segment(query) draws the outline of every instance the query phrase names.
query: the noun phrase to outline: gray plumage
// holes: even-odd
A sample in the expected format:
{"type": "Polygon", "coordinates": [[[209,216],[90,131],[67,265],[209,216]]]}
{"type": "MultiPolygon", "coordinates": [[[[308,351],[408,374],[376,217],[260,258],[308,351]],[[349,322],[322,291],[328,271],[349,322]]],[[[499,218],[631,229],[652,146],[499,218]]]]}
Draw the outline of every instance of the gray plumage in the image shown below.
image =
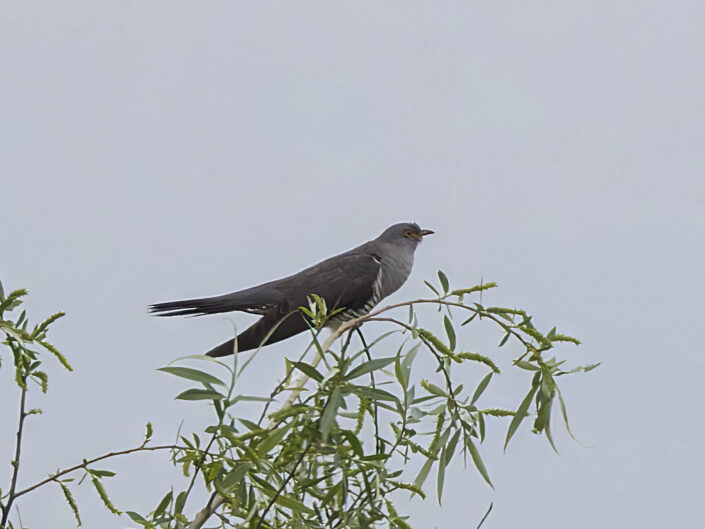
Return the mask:
{"type": "MultiPolygon", "coordinates": [[[[377,238],[346,252],[325,260],[294,275],[243,290],[220,296],[154,304],[150,306],[150,311],[158,316],[201,315],[235,311],[242,311],[263,316],[258,321],[238,336],[238,350],[243,351],[259,347],[272,329],[277,326],[265,343],[271,344],[307,330],[309,326],[305,316],[298,308],[308,305],[307,297],[314,293],[325,300],[329,312],[338,309],[344,309],[330,319],[330,323],[335,324],[368,314],[380,301],[400,288],[408,277],[412,269],[415,251],[424,236],[434,233],[429,230],[423,230],[413,223],[401,223],[389,227],[377,238]]],[[[215,357],[232,354],[235,339],[231,339],[205,353],[215,357]]]]}

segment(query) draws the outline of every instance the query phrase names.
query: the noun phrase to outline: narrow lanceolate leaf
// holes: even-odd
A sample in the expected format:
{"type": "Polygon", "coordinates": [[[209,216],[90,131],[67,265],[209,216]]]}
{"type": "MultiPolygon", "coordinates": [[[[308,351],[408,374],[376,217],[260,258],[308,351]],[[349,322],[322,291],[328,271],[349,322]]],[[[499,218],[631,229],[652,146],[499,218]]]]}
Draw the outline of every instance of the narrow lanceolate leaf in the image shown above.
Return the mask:
{"type": "Polygon", "coordinates": [[[295,512],[310,514],[315,514],[315,511],[297,500],[291,497],[284,494],[280,494],[276,499],[275,504],[295,512]]]}
{"type": "Polygon", "coordinates": [[[404,387],[406,388],[410,380],[410,374],[413,362],[416,356],[418,350],[421,344],[417,342],[405,355],[400,364],[400,370],[402,374],[405,381],[404,387]]]}
{"type": "Polygon", "coordinates": [[[443,271],[439,270],[438,272],[438,276],[444,293],[448,293],[449,287],[449,282],[447,277],[443,271]]]}
{"type": "Polygon", "coordinates": [[[320,431],[322,436],[323,442],[326,442],[332,428],[338,408],[340,407],[343,402],[342,394],[340,388],[336,387],[333,391],[323,412],[320,422],[320,431]]]}
{"type": "Polygon", "coordinates": [[[440,293],[438,291],[432,284],[427,281],[424,281],[425,285],[431,290],[439,297],[440,297],[440,293]]]}
{"type": "Polygon", "coordinates": [[[491,372],[482,379],[480,383],[479,383],[471,400],[471,404],[475,404],[475,403],[483,393],[487,387],[493,375],[493,372],[491,372]]]}
{"type": "Polygon", "coordinates": [[[221,400],[225,398],[225,396],[214,390],[208,389],[193,388],[185,391],[178,395],[175,399],[182,400],[196,401],[197,400],[221,400]]]}
{"type": "Polygon", "coordinates": [[[442,494],[444,483],[445,473],[445,469],[447,464],[446,459],[446,448],[444,447],[441,452],[437,472],[437,494],[439,505],[441,505],[442,494]]]}
{"type": "Polygon", "coordinates": [[[364,451],[361,443],[357,436],[353,432],[349,430],[343,430],[342,432],[344,436],[350,445],[354,452],[358,457],[364,457],[364,451]]]}
{"type": "Polygon", "coordinates": [[[566,407],[561,393],[557,385],[556,387],[557,393],[559,398],[559,402],[562,414],[566,428],[569,434],[574,440],[580,444],[582,444],[574,435],[571,430],[569,425],[566,407]]]}
{"type": "Polygon", "coordinates": [[[102,470],[90,469],[89,471],[91,475],[93,475],[99,477],[112,477],[116,475],[116,473],[112,471],[106,470],[102,470]]]}
{"type": "Polygon", "coordinates": [[[364,386],[352,386],[349,391],[360,397],[366,398],[375,401],[386,401],[399,402],[399,399],[393,394],[379,388],[375,388],[364,386]]]}
{"type": "Polygon", "coordinates": [[[216,377],[206,372],[195,369],[184,367],[164,367],[157,370],[167,373],[186,379],[206,384],[226,386],[226,384],[216,377]]]}
{"type": "Polygon", "coordinates": [[[449,340],[449,344],[451,351],[454,351],[456,346],[456,335],[452,324],[448,316],[444,316],[444,324],[447,336],[449,340]]]}
{"type": "Polygon", "coordinates": [[[133,511],[127,511],[124,513],[134,521],[134,522],[139,524],[145,526],[149,524],[149,521],[147,520],[142,516],[140,514],[133,511]]]}
{"type": "Polygon", "coordinates": [[[224,476],[223,480],[221,485],[226,492],[231,488],[242,480],[250,469],[253,467],[253,464],[249,462],[245,462],[237,465],[234,469],[224,476]]]}
{"type": "Polygon", "coordinates": [[[477,449],[470,436],[466,436],[466,445],[470,453],[475,466],[479,472],[488,484],[493,488],[494,487],[489,477],[489,475],[477,449]]]}
{"type": "Polygon", "coordinates": [[[82,525],[78,509],[77,504],[69,488],[63,483],[59,482],[63,492],[66,500],[72,510],[78,526],[82,525]]]}
{"type": "Polygon", "coordinates": [[[323,380],[324,376],[312,366],[304,362],[295,361],[291,361],[291,364],[297,369],[302,372],[309,377],[313,379],[317,382],[321,382],[323,380]]]}
{"type": "Polygon", "coordinates": [[[161,501],[157,507],[154,512],[154,518],[158,518],[167,508],[170,504],[173,498],[173,492],[169,491],[161,501]]]}
{"type": "Polygon", "coordinates": [[[446,467],[449,464],[454,454],[456,447],[461,431],[460,429],[457,429],[446,446],[445,450],[446,450],[445,463],[446,467]]]}
{"type": "Polygon", "coordinates": [[[269,452],[272,448],[276,447],[293,426],[294,422],[291,422],[280,428],[271,431],[257,446],[256,450],[259,455],[263,456],[269,452]]]}
{"type": "Polygon", "coordinates": [[[505,451],[510,440],[516,431],[526,415],[529,407],[534,396],[540,385],[536,384],[532,388],[521,403],[509,426],[504,446],[505,451]]]}
{"type": "Polygon", "coordinates": [[[375,359],[366,362],[352,369],[345,377],[346,380],[350,380],[366,374],[383,368],[392,363],[396,360],[396,357],[389,357],[385,358],[375,359]]]}
{"type": "Polygon", "coordinates": [[[518,360],[514,362],[515,363],[513,364],[522,369],[531,371],[535,371],[539,370],[539,367],[529,362],[522,360],[518,360]]]}
{"type": "Polygon", "coordinates": [[[414,482],[414,486],[420,489],[425,481],[431,469],[435,459],[427,459],[418,474],[414,482]]]}

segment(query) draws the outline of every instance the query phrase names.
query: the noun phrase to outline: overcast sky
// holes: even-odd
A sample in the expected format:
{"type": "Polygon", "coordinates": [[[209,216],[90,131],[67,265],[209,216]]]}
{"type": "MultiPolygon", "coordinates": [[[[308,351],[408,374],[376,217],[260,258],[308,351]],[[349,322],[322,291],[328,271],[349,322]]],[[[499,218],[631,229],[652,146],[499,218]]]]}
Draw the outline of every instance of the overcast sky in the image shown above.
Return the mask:
{"type": "MultiPolygon", "coordinates": [[[[558,428],[559,457],[525,423],[505,455],[501,448],[507,423],[495,423],[482,451],[497,490],[488,489],[473,469],[451,468],[441,510],[433,498],[406,506],[417,528],[474,527],[492,500],[495,507],[484,528],[693,527],[702,517],[705,462],[703,435],[705,212],[705,5],[702,1],[306,2],[6,1],[0,4],[0,277],[6,289],[29,288],[28,308],[35,320],[60,309],[68,313],[50,335],[76,368],[68,374],[47,358],[51,384],[48,396],[31,395],[30,406],[43,408],[44,416],[29,419],[20,485],[28,485],[59,467],[140,442],[146,420],[154,422],[157,440],[171,442],[182,418],[190,430],[210,421],[207,407],[171,400],[185,384],[154,370],[181,355],[204,351],[229,336],[232,326],[226,317],[156,320],[144,308],[155,301],[224,293],[285,275],[374,237],[392,222],[411,220],[437,232],[418,249],[414,273],[394,299],[409,299],[424,293],[423,281],[442,267],[458,287],[493,280],[501,285],[488,299],[533,311],[539,324],[579,336],[585,345],[562,350],[574,363],[604,362],[596,372],[562,381],[575,433],[590,449],[574,443],[558,428]]],[[[118,508],[149,511],[178,477],[164,455],[150,454],[105,465],[120,472],[106,484],[118,508]]],[[[73,527],[73,518],[57,487],[45,489],[20,501],[23,522],[29,527],[73,527]]],[[[18,405],[9,356],[2,350],[0,459],[10,461],[18,405]]],[[[241,391],[254,392],[271,387],[286,355],[302,341],[284,346],[274,346],[257,359],[241,391]]],[[[109,514],[85,484],[77,494],[86,528],[121,529],[134,524],[109,514]]],[[[497,404],[516,408],[529,381],[512,376],[492,394],[497,404]]],[[[484,349],[485,336],[463,336],[467,349],[484,349]]],[[[508,367],[508,352],[484,350],[508,367]]],[[[232,316],[240,328],[252,321],[249,315],[232,316]]],[[[2,462],[3,485],[10,467],[2,462]]]]}

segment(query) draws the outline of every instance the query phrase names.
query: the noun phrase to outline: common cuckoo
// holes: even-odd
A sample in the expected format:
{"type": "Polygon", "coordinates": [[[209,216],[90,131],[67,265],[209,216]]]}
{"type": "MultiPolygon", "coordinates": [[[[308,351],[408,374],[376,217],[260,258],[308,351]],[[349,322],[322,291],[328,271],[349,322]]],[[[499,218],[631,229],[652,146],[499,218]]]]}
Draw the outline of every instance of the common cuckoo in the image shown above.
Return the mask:
{"type": "MultiPolygon", "coordinates": [[[[380,301],[400,288],[411,272],[415,250],[424,237],[435,232],[422,229],[416,223],[401,223],[390,226],[378,237],[346,252],[330,258],[288,277],[220,296],[159,303],[150,306],[150,311],[159,316],[200,315],[237,311],[263,316],[237,337],[238,351],[260,348],[266,338],[266,345],[278,342],[309,329],[309,325],[299,307],[308,305],[308,296],[315,294],[324,299],[329,312],[342,309],[329,319],[328,325],[334,325],[369,313],[380,301]]],[[[208,356],[217,357],[233,354],[235,339],[231,339],[206,352],[208,356]]]]}

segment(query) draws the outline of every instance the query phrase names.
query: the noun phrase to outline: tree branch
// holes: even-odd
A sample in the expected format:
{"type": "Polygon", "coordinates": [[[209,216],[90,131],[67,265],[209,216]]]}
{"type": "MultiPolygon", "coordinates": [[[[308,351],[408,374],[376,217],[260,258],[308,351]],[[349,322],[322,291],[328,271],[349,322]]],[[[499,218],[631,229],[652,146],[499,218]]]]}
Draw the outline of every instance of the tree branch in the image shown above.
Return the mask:
{"type": "Polygon", "coordinates": [[[15,494],[17,480],[19,472],[21,449],[22,437],[25,419],[27,415],[25,408],[26,407],[27,381],[25,376],[24,382],[25,386],[21,392],[19,422],[16,437],[15,457],[12,463],[13,470],[7,504],[4,506],[0,526],[4,527],[9,516],[11,507],[14,501],[20,494],[15,494]]]}
{"type": "Polygon", "coordinates": [[[81,463],[72,467],[60,471],[39,482],[16,493],[14,496],[16,498],[34,490],[48,483],[53,482],[65,475],[80,469],[84,469],[88,466],[99,461],[118,456],[143,451],[152,451],[168,449],[186,449],[186,447],[175,445],[163,445],[150,447],[143,446],[116,452],[112,452],[89,460],[85,460],[81,463]]]}

